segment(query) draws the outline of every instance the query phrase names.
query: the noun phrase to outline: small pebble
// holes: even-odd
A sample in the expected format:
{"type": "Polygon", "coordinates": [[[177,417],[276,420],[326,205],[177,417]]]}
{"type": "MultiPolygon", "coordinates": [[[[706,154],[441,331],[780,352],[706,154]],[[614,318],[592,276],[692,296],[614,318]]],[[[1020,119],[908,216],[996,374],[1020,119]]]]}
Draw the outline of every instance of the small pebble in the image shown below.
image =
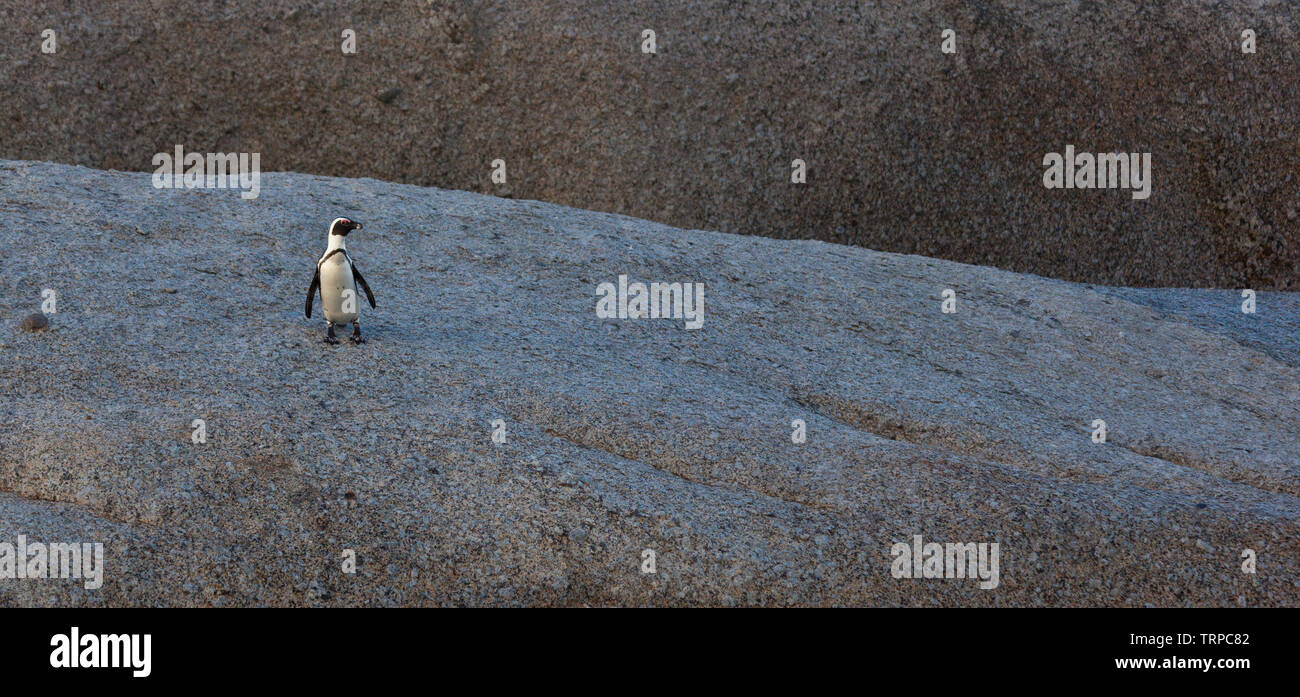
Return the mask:
{"type": "Polygon", "coordinates": [[[46,329],[49,324],[48,320],[44,314],[40,313],[33,313],[24,318],[21,323],[21,328],[26,331],[33,332],[46,329]]]}

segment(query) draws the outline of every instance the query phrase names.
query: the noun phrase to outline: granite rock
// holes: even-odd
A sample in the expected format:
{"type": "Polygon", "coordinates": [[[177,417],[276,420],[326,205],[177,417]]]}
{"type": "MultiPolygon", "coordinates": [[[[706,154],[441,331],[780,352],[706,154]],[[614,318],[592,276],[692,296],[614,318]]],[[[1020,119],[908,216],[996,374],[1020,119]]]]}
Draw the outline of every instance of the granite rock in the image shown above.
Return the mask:
{"type": "Polygon", "coordinates": [[[1242,315],[1236,292],[1107,288],[850,246],[679,229],[613,214],[372,180],[270,172],[254,201],[227,190],[154,190],[149,175],[34,162],[1,161],[0,320],[12,327],[48,287],[59,292],[58,332],[0,336],[0,540],[100,542],[108,559],[103,588],[88,590],[77,580],[0,580],[1,605],[1224,605],[1293,606],[1300,602],[1300,297],[1261,292],[1256,315],[1242,315]],[[303,299],[330,220],[341,214],[363,221],[349,248],[377,295],[378,308],[362,312],[368,345],[325,346],[322,321],[303,318],[303,299]],[[598,318],[597,284],[629,280],[705,283],[704,326],[686,330],[683,320],[598,318]],[[987,591],[970,579],[894,579],[891,548],[918,535],[928,542],[1000,544],[1000,583],[987,591]],[[1256,574],[1241,570],[1246,549],[1257,557],[1256,574]],[[806,423],[806,442],[793,443],[794,420],[806,423]],[[1106,442],[1092,442],[1096,419],[1106,422],[1106,442]],[[942,312],[946,288],[954,290],[956,312],[942,312]],[[642,573],[647,549],[654,553],[655,573],[642,573]]]}
{"type": "Polygon", "coordinates": [[[189,152],[260,152],[262,169],[400,181],[611,211],[675,225],[781,238],[819,239],[1109,285],[1300,290],[1300,198],[1293,178],[1300,167],[1300,34],[1295,13],[1280,0],[1063,2],[932,0],[788,3],[763,0],[644,0],[637,2],[358,2],[347,0],[158,3],[111,0],[38,0],[0,4],[0,20],[12,39],[1,43],[0,157],[72,163],[107,169],[153,171],[152,157],[182,143],[189,152]],[[1124,190],[1045,190],[1043,157],[1068,145],[1085,152],[1151,152],[1154,182],[1151,198],[1134,202],[1124,190]],[[795,158],[808,164],[806,184],[790,183],[795,158]],[[56,31],[57,53],[40,53],[45,29],[56,31]],[[506,184],[489,179],[496,158],[507,162],[506,184]],[[955,31],[956,53],[941,53],[943,29],[955,31]],[[356,54],[343,54],[344,29],[356,31],[356,54]],[[656,54],[642,53],[644,30],[656,33],[656,54]],[[1242,53],[1242,32],[1256,33],[1256,53],[1242,53]]]}

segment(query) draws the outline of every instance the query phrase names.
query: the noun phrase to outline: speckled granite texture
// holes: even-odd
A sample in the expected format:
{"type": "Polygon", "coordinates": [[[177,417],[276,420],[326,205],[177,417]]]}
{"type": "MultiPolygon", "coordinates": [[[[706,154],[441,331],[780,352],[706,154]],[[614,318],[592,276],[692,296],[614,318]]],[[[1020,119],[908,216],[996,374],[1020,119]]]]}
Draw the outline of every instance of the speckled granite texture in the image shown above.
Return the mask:
{"type": "Polygon", "coordinates": [[[0,541],[98,541],[106,546],[105,586],[92,592],[73,580],[0,580],[2,605],[1123,605],[1293,605],[1300,599],[1300,373],[1296,366],[1297,296],[1262,292],[1256,315],[1242,316],[1234,293],[1110,289],[855,247],[680,229],[616,215],[372,180],[269,173],[253,202],[231,191],[153,189],[148,175],[0,160],[0,393],[0,541]],[[330,220],[339,214],[365,222],[350,249],[377,295],[379,309],[363,314],[369,345],[322,345],[322,322],[302,317],[303,299],[330,220]],[[705,325],[688,331],[682,321],[596,317],[596,286],[621,274],[636,280],[705,283],[705,325]],[[972,579],[894,579],[889,546],[916,535],[928,541],[1000,544],[1000,586],[982,591],[972,579]],[[58,311],[43,332],[21,330],[47,287],[57,292],[58,311]],[[191,442],[192,420],[206,421],[207,444],[191,442]],[[1091,441],[1093,420],[1106,420],[1107,443],[1091,441]],[[357,552],[356,574],[341,571],[345,548],[357,552]],[[946,288],[956,292],[957,313],[940,312],[946,288]],[[640,572],[645,549],[656,554],[656,574],[640,572]],[[1246,548],[1257,555],[1257,574],[1240,569],[1246,548]],[[796,418],[807,423],[807,442],[791,442],[796,418]],[[505,443],[491,440],[494,419],[506,422],[505,443]]]}
{"type": "Polygon", "coordinates": [[[1300,290],[1300,187],[1300,33],[1295,4],[1278,0],[965,1],[955,0],[845,1],[683,0],[505,2],[400,0],[220,1],[37,0],[0,3],[0,20],[9,38],[0,44],[0,157],[148,172],[153,155],[181,143],[196,152],[260,152],[264,169],[399,181],[610,211],[678,226],[793,239],[821,239],[1106,285],[1300,290]],[[1087,152],[1150,152],[1155,183],[1145,202],[1115,190],[1047,190],[1042,186],[1043,157],[1068,145],[1087,152]],[[790,184],[791,162],[798,157],[808,164],[807,184],[790,184]],[[41,31],[56,30],[58,53],[40,54],[41,31]],[[1243,55],[1241,33],[1249,27],[1257,34],[1257,53],[1243,55]],[[492,184],[490,162],[506,161],[507,184],[492,184]],[[942,29],[956,31],[957,53],[941,53],[942,29]],[[357,32],[356,55],[341,52],[343,29],[357,32]],[[642,54],[642,31],[655,30],[658,53],[642,54]]]}

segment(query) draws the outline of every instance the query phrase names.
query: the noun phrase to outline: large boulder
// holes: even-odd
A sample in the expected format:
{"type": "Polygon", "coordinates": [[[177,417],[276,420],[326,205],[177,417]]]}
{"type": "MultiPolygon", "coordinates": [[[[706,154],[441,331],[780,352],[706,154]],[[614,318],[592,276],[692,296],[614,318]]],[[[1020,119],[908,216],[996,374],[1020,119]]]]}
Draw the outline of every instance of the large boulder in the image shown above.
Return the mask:
{"type": "Polygon", "coordinates": [[[197,152],[259,152],[265,169],[382,179],[548,201],[632,215],[675,225],[784,238],[814,238],[1112,285],[1223,287],[1288,290],[1300,289],[1300,243],[1295,172],[1300,171],[1300,38],[1295,17],[1281,0],[1063,2],[923,0],[891,3],[649,0],[638,2],[344,2],[340,0],[183,3],[40,0],[0,11],[8,40],[0,44],[0,157],[67,162],[110,169],[150,170],[153,155],[180,145],[197,152]],[[1044,156],[1068,145],[1085,152],[1150,152],[1155,183],[1150,199],[1132,200],[1127,191],[1047,190],[1042,184],[1044,156]],[[808,164],[807,184],[789,183],[794,159],[808,164]],[[490,163],[505,160],[507,183],[492,184],[490,163]],[[941,53],[942,30],[955,30],[956,54],[941,53]],[[55,30],[57,53],[41,54],[43,30],[55,30]],[[643,30],[656,31],[656,54],[641,53],[643,30]],[[356,31],[356,54],[342,53],[344,29],[356,31]],[[1241,52],[1246,29],[1256,34],[1256,53],[1241,52]]]}
{"type": "Polygon", "coordinates": [[[1236,292],[1113,289],[854,247],[687,230],[605,213],[371,180],[269,173],[255,201],[228,190],[154,190],[148,175],[0,160],[0,327],[0,516],[0,543],[102,542],[108,563],[101,589],[73,580],[0,579],[0,605],[442,604],[1295,605],[1300,598],[1300,297],[1259,293],[1255,315],[1243,315],[1236,292]],[[330,220],[340,214],[366,223],[350,237],[352,255],[377,294],[378,309],[362,313],[368,345],[323,345],[321,320],[303,317],[303,299],[330,220]],[[704,325],[689,330],[683,320],[600,318],[597,287],[624,275],[632,282],[704,283],[704,325]],[[893,544],[924,542],[1000,544],[999,584],[988,591],[969,579],[895,579],[893,544]],[[47,332],[23,333],[14,324],[42,303],[47,288],[57,302],[47,332]],[[644,549],[655,554],[655,574],[642,573],[644,549]],[[342,570],[348,549],[357,556],[354,575],[342,570]],[[805,422],[806,441],[794,443],[795,420],[805,422]],[[1097,419],[1106,422],[1105,442],[1093,442],[1097,419]]]}

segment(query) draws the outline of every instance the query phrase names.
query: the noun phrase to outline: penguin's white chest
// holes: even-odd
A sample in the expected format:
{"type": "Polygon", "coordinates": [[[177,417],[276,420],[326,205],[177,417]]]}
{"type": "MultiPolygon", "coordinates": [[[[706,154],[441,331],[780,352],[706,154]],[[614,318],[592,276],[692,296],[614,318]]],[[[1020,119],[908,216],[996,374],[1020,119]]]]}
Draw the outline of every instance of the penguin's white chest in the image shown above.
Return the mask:
{"type": "Polygon", "coordinates": [[[337,324],[354,322],[358,317],[361,300],[358,294],[351,268],[344,254],[335,254],[323,263],[320,270],[320,288],[323,310],[326,320],[337,324]]]}

